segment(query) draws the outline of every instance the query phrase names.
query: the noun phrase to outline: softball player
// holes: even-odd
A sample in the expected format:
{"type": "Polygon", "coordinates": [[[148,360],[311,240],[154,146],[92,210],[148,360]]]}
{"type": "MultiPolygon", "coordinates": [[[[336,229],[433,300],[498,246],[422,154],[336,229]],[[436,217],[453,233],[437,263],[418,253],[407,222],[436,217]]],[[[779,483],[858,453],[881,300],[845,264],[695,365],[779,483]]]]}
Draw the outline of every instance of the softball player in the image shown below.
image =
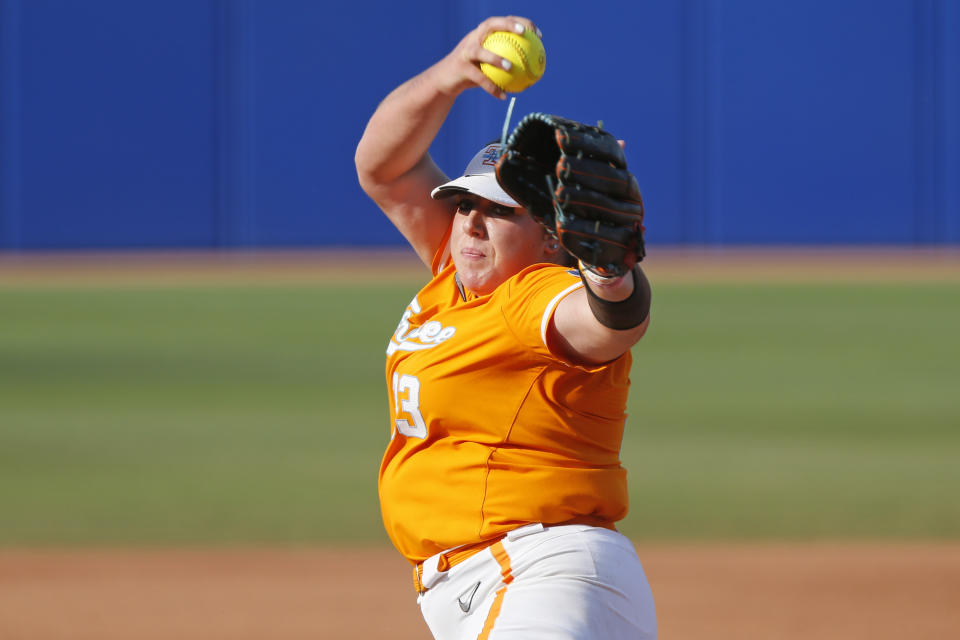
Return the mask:
{"type": "Polygon", "coordinates": [[[639,266],[622,278],[581,277],[553,236],[499,186],[493,171],[500,145],[488,144],[471,160],[463,176],[449,182],[427,153],[458,94],[477,85],[498,98],[503,94],[478,70],[479,62],[501,65],[501,59],[480,45],[490,31],[536,28],[527,18],[498,17],[485,20],[438,63],[395,89],[372,115],[355,154],[360,184],[407,239],[433,275],[405,309],[387,347],[386,375],[391,421],[390,440],[380,468],[379,489],[384,525],[396,548],[413,564],[414,585],[425,621],[436,639],[656,638],[656,620],[651,592],[633,545],[614,528],[627,511],[626,474],[619,461],[631,362],[629,349],[642,337],[649,321],[650,288],[639,266]],[[619,329],[610,329],[606,316],[614,316],[619,329]]]}

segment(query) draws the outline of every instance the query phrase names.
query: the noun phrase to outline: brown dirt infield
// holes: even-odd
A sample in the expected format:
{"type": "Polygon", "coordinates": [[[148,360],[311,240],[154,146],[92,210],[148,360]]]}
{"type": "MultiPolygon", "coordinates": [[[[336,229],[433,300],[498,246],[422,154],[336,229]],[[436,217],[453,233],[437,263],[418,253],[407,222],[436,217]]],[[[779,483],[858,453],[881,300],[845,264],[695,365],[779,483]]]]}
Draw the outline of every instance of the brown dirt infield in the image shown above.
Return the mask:
{"type": "MultiPolygon", "coordinates": [[[[351,639],[428,640],[429,634],[417,611],[408,565],[389,549],[317,549],[295,550],[0,551],[0,638],[7,640],[250,640],[351,639]]],[[[657,603],[662,640],[866,640],[937,640],[957,637],[960,623],[960,543],[916,544],[823,544],[689,545],[638,545],[657,603]]]]}

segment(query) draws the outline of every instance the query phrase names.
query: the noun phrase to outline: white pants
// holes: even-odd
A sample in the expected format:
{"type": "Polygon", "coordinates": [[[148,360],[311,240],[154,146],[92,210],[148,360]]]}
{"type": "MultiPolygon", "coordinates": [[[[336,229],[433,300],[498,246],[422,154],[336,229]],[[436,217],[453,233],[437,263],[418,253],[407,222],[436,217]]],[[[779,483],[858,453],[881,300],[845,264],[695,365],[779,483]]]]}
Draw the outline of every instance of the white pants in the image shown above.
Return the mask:
{"type": "Polygon", "coordinates": [[[620,533],[601,528],[582,525],[544,527],[538,524],[516,529],[500,542],[476,554],[445,572],[436,572],[436,556],[424,562],[423,583],[428,589],[418,599],[424,619],[436,640],[579,640],[592,639],[615,640],[651,640],[657,637],[656,618],[652,593],[632,543],[620,533]]]}

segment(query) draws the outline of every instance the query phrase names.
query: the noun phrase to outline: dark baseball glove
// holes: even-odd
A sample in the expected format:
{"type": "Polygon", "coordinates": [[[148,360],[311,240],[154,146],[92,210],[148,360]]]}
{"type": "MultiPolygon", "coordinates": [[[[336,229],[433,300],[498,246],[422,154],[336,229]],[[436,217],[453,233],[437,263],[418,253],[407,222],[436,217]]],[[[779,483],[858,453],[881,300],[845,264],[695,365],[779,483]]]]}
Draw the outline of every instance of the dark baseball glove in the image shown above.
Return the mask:
{"type": "Polygon", "coordinates": [[[522,119],[509,137],[496,166],[497,179],[503,189],[559,239],[565,249],[596,273],[606,276],[618,276],[627,272],[644,257],[643,220],[644,209],[636,178],[627,169],[623,150],[615,137],[603,129],[556,116],[533,112],[522,119]]]}

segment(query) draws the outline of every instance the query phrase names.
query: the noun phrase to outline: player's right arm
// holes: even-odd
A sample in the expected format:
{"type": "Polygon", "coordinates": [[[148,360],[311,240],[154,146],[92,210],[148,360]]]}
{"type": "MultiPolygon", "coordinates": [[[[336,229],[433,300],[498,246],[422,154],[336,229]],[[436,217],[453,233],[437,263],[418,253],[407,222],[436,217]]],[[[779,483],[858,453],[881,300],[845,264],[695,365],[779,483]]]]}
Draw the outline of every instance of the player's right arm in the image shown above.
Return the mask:
{"type": "Polygon", "coordinates": [[[454,213],[449,200],[433,200],[430,195],[431,189],[449,180],[429,156],[428,150],[459,94],[470,87],[479,87],[502,100],[506,95],[480,71],[479,62],[501,65],[503,58],[483,48],[480,43],[493,31],[535,29],[531,21],[520,17],[490,17],[464,37],[454,50],[431,67],[399,86],[382,101],[369,121],[356,150],[355,162],[361,187],[372,198],[411,245],[423,262],[429,267],[450,224],[454,213]]]}

